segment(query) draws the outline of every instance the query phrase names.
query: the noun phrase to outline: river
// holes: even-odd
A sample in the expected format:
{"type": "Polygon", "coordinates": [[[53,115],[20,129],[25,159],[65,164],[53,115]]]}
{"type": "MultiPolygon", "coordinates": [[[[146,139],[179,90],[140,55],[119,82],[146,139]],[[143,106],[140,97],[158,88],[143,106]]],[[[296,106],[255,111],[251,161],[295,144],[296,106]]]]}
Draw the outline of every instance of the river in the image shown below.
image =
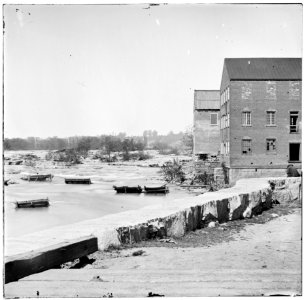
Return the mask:
{"type": "MultiPolygon", "coordinates": [[[[17,183],[4,187],[4,231],[6,237],[17,237],[29,233],[51,228],[55,226],[70,224],[89,219],[102,217],[109,214],[115,214],[124,211],[138,209],[145,206],[162,203],[191,195],[186,191],[181,189],[175,185],[170,185],[170,193],[163,195],[133,194],[117,194],[113,189],[113,185],[149,185],[160,185],[164,183],[157,167],[148,167],[148,161],[139,166],[139,162],[125,165],[117,164],[113,165],[90,159],[85,160],[84,164],[73,166],[68,168],[63,166],[51,165],[42,159],[37,165],[35,170],[42,173],[51,173],[55,176],[51,182],[28,182],[20,179],[22,173],[33,172],[33,168],[22,165],[4,165],[4,179],[10,178],[17,183]],[[50,201],[50,206],[45,208],[16,208],[15,202],[22,200],[33,200],[47,197],[50,201]],[[64,178],[68,176],[87,176],[91,178],[93,185],[65,185],[64,178]]],[[[9,151],[4,157],[16,156],[20,153],[9,151]]],[[[45,157],[43,153],[39,153],[41,157],[45,157]]]]}

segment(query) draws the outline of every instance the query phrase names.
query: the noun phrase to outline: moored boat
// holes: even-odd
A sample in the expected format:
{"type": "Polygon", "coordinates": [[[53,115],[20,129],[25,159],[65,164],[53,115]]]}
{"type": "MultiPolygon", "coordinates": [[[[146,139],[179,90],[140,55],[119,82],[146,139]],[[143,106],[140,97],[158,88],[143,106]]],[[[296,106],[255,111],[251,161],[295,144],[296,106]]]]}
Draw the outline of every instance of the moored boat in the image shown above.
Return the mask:
{"type": "Polygon", "coordinates": [[[148,187],[144,186],[144,192],[147,193],[168,193],[169,191],[169,187],[168,189],[167,185],[161,185],[163,186],[153,187],[148,187]]]}
{"type": "Polygon", "coordinates": [[[113,186],[114,190],[116,190],[117,193],[140,193],[142,192],[142,188],[139,186],[132,186],[134,187],[126,186],[113,186]]]}
{"type": "Polygon", "coordinates": [[[65,178],[65,183],[68,184],[90,184],[92,183],[90,178],[65,178]]]}
{"type": "Polygon", "coordinates": [[[48,179],[48,180],[52,181],[52,178],[55,177],[51,174],[24,174],[21,178],[21,179],[31,181],[44,181],[48,179]]]}
{"type": "Polygon", "coordinates": [[[16,208],[27,208],[44,207],[48,207],[50,205],[49,200],[48,198],[44,199],[31,200],[21,201],[17,201],[16,204],[16,208]]]}

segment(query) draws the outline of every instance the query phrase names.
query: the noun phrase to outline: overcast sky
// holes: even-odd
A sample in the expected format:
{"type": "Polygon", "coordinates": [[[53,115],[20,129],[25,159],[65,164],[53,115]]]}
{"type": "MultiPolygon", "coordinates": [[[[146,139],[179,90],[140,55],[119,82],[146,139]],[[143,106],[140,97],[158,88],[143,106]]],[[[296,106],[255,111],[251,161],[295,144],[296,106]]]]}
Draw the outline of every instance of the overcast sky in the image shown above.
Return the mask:
{"type": "Polygon", "coordinates": [[[4,41],[4,137],[26,137],[30,136],[43,137],[54,136],[65,137],[75,135],[93,135],[126,132],[130,135],[137,135],[148,129],[154,129],[161,133],[184,131],[193,121],[193,94],[195,89],[219,89],[220,85],[224,57],[302,57],[302,5],[233,5],[229,4],[173,5],[157,6],[135,5],[5,5],[4,10],[5,32],[4,41]]]}

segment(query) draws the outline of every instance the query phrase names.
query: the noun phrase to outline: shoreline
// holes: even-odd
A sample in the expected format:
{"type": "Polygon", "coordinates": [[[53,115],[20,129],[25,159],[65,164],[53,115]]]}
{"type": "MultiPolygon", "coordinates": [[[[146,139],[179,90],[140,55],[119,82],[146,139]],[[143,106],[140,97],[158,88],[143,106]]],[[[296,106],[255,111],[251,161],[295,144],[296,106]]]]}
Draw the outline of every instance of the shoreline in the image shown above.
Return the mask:
{"type": "Polygon", "coordinates": [[[271,207],[273,195],[282,202],[298,198],[299,192],[300,178],[286,178],[270,179],[264,178],[262,179],[247,179],[238,181],[234,187],[193,197],[178,199],[165,204],[145,207],[139,210],[125,212],[78,223],[73,226],[63,226],[14,239],[7,239],[5,247],[5,257],[8,262],[13,255],[34,251],[39,253],[40,249],[66,243],[74,239],[91,236],[96,237],[98,249],[103,250],[125,244],[131,244],[150,239],[150,230],[156,227],[155,236],[171,238],[181,238],[187,233],[201,228],[203,223],[212,221],[222,223],[226,221],[252,217],[271,207]],[[272,192],[269,182],[272,180],[281,186],[280,190],[272,192]]]}

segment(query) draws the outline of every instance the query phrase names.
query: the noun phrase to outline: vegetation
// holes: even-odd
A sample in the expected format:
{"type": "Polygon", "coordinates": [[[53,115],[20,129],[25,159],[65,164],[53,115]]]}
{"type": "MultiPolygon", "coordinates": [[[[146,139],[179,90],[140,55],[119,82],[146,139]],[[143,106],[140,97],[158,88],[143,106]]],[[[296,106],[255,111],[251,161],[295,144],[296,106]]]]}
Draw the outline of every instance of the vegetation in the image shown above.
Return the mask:
{"type": "Polygon", "coordinates": [[[193,182],[197,182],[197,184],[210,185],[214,183],[214,175],[212,174],[210,174],[204,171],[202,174],[199,174],[194,177],[193,182]]]}
{"type": "Polygon", "coordinates": [[[193,131],[192,127],[189,127],[184,133],[183,138],[182,136],[182,141],[183,145],[188,152],[192,153],[193,151],[194,144],[193,141],[193,131]]]}
{"type": "Polygon", "coordinates": [[[82,163],[82,161],[80,153],[75,149],[63,149],[65,150],[55,151],[51,151],[46,154],[45,159],[48,160],[53,160],[53,161],[69,163],[74,164],[78,164],[82,163]]]}
{"type": "Polygon", "coordinates": [[[180,145],[183,134],[182,132],[176,134],[170,131],[167,135],[159,135],[157,131],[145,130],[142,136],[135,136],[127,137],[125,133],[119,133],[116,135],[83,136],[76,136],[64,138],[60,138],[55,136],[47,138],[29,137],[24,139],[20,138],[4,138],[3,145],[4,150],[57,150],[77,148],[82,151],[88,149],[94,150],[105,149],[109,152],[123,151],[122,148],[128,145],[129,151],[141,151],[145,149],[152,149],[157,145],[163,148],[168,149],[176,148],[180,145]]]}
{"type": "Polygon", "coordinates": [[[181,182],[181,183],[185,181],[185,174],[183,170],[183,166],[182,163],[180,163],[178,159],[173,159],[173,161],[166,162],[161,168],[161,172],[163,176],[165,181],[170,182],[181,182]]]}

